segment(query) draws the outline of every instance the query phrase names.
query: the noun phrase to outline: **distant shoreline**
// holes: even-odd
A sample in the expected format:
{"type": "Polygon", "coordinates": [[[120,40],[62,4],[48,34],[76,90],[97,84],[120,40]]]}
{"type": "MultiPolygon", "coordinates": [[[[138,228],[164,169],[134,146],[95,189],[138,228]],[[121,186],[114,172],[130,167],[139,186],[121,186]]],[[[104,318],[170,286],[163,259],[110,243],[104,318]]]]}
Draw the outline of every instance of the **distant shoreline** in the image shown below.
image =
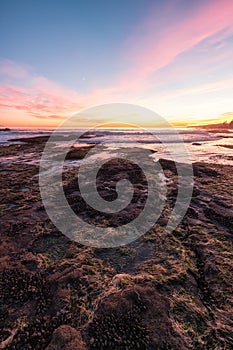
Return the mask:
{"type": "Polygon", "coordinates": [[[203,129],[208,132],[223,133],[223,132],[226,133],[232,132],[229,130],[232,130],[233,132],[233,119],[231,122],[227,123],[227,122],[215,124],[208,124],[204,125],[190,126],[187,128],[192,128],[203,129]]]}
{"type": "Polygon", "coordinates": [[[0,132],[9,132],[12,130],[9,128],[0,128],[0,132]]]}

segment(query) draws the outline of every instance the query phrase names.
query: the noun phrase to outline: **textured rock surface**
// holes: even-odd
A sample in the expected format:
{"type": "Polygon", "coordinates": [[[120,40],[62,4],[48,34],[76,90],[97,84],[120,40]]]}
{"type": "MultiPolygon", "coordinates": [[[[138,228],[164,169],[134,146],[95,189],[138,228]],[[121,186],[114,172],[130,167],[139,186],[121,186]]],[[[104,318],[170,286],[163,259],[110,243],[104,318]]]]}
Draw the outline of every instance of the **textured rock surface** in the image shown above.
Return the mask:
{"type": "Polygon", "coordinates": [[[48,347],[46,347],[46,350],[86,350],[86,348],[84,344],[81,336],[79,332],[73,328],[67,325],[62,325],[53,332],[52,339],[48,347]]]}
{"type": "MultiPolygon", "coordinates": [[[[82,246],[63,236],[50,221],[41,202],[38,184],[38,167],[31,165],[1,165],[2,185],[0,192],[0,218],[1,222],[0,261],[0,344],[8,350],[78,349],[117,350],[145,349],[150,350],[167,349],[230,350],[233,346],[233,308],[232,266],[233,262],[232,235],[232,203],[233,193],[232,182],[233,174],[232,167],[199,163],[194,165],[194,190],[189,209],[179,226],[170,234],[165,233],[165,227],[175,201],[177,190],[177,176],[175,166],[171,161],[161,160],[167,180],[167,199],[166,206],[157,224],[141,238],[127,246],[105,249],[96,249],[82,246]]],[[[68,200],[73,208],[85,215],[87,220],[93,220],[94,214],[81,200],[75,177],[78,173],[74,170],[64,173],[64,186],[68,200]]],[[[113,199],[116,194],[110,173],[117,180],[117,163],[113,169],[105,170],[105,188],[99,180],[100,192],[106,198],[113,199]]],[[[43,144],[31,145],[20,145],[0,148],[0,154],[4,155],[33,152],[40,154],[43,144]]],[[[140,211],[139,202],[145,200],[146,183],[132,167],[131,172],[135,181],[135,203],[140,211]]],[[[127,217],[134,213],[135,205],[131,205],[125,212],[127,217]]]]}

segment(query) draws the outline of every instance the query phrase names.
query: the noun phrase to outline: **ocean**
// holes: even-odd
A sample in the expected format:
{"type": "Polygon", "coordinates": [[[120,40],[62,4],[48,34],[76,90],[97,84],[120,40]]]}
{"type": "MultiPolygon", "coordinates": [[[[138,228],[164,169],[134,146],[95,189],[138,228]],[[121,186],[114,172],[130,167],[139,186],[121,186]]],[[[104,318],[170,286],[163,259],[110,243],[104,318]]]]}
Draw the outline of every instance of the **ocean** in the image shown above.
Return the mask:
{"type": "MultiPolygon", "coordinates": [[[[163,129],[99,129],[90,131],[87,138],[83,137],[74,144],[77,147],[92,143],[104,143],[106,147],[106,152],[114,150],[119,143],[126,147],[141,147],[150,149],[156,152],[152,156],[156,159],[161,158],[172,159],[168,148],[173,149],[183,142],[178,148],[177,161],[186,162],[185,154],[188,152],[191,162],[195,162],[202,161],[208,163],[213,163],[233,165],[233,150],[224,146],[233,146],[233,129],[227,133],[211,132],[202,129],[194,128],[188,128],[184,129],[175,129],[179,135],[179,139],[173,136],[173,130],[163,129]],[[158,138],[161,138],[163,142],[161,143],[158,138]],[[182,154],[184,147],[186,151],[182,154]]],[[[50,135],[53,129],[45,129],[39,128],[37,129],[15,129],[5,132],[0,132],[0,146],[6,146],[13,144],[19,144],[23,142],[16,139],[50,135]]],[[[11,162],[18,162],[35,163],[39,160],[34,160],[32,155],[28,154],[25,158],[23,155],[11,157],[0,157],[0,163],[11,162]]],[[[84,128],[79,130],[65,131],[61,132],[62,135],[67,136],[76,132],[84,134],[85,132],[84,128]]],[[[72,165],[76,164],[78,161],[67,161],[72,165]]],[[[57,143],[61,148],[65,141],[57,143]]]]}

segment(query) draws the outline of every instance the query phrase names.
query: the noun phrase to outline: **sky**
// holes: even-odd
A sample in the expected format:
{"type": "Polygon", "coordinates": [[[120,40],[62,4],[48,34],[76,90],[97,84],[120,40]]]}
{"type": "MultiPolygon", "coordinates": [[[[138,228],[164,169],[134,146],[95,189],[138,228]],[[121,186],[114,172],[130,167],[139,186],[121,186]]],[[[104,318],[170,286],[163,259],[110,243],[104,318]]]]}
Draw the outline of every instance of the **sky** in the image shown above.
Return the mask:
{"type": "MultiPolygon", "coordinates": [[[[58,125],[73,114],[96,105],[121,102],[135,104],[151,109],[165,118],[174,125],[181,126],[229,121],[233,120],[233,0],[120,0],[116,1],[98,0],[0,0],[0,126],[51,127],[58,125]]],[[[117,122],[115,117],[98,116],[98,122],[117,122]]],[[[80,118],[80,126],[86,126],[90,121],[80,118]]],[[[126,121],[131,123],[130,116],[126,121]]]]}

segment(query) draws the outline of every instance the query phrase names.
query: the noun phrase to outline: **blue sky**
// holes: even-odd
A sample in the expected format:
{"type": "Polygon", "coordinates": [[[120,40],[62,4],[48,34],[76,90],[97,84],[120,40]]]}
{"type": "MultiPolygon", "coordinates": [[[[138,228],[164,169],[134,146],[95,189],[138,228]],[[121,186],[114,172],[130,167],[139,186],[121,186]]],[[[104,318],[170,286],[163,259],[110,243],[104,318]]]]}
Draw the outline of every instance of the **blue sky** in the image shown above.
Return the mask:
{"type": "Polygon", "coordinates": [[[136,23],[141,21],[154,1],[102,1],[76,1],[52,0],[32,1],[28,0],[12,1],[3,1],[1,5],[1,22],[0,26],[2,39],[1,55],[20,63],[29,65],[45,75],[58,82],[72,88],[85,89],[89,83],[98,82],[105,84],[117,75],[123,64],[120,60],[119,52],[126,37],[132,31],[136,23]]]}
{"type": "Polygon", "coordinates": [[[99,103],[120,102],[136,103],[152,109],[176,123],[190,124],[202,121],[228,118],[230,121],[232,111],[233,75],[232,59],[233,49],[233,4],[232,0],[185,1],[179,0],[151,1],[147,0],[111,1],[19,0],[1,0],[0,5],[0,37],[1,41],[0,56],[0,101],[2,124],[45,125],[55,125],[62,119],[79,110],[99,103]]]}

